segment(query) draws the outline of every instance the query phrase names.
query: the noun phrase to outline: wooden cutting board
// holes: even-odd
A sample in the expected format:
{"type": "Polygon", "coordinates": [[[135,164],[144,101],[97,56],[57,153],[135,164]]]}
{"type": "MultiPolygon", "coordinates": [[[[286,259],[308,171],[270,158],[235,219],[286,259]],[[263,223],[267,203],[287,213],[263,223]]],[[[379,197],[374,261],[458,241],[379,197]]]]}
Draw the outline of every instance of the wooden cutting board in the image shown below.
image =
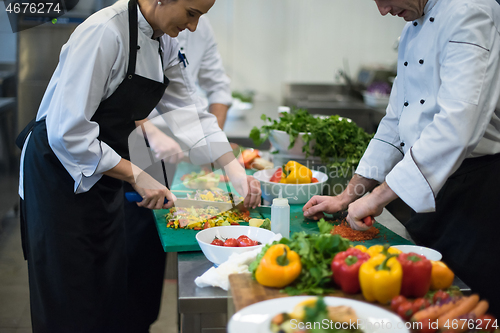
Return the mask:
{"type": "MultiPolygon", "coordinates": [[[[234,308],[235,312],[237,312],[245,307],[258,302],[281,297],[288,297],[287,293],[281,293],[279,289],[273,288],[265,287],[253,280],[250,273],[244,273],[242,274],[233,274],[229,276],[230,287],[233,300],[234,308]]],[[[358,300],[366,302],[362,294],[348,295],[339,291],[335,293],[326,295],[325,296],[345,297],[346,298],[358,300]]],[[[390,306],[386,306],[375,303],[370,303],[368,304],[376,305],[387,310],[392,311],[390,306]]]]}

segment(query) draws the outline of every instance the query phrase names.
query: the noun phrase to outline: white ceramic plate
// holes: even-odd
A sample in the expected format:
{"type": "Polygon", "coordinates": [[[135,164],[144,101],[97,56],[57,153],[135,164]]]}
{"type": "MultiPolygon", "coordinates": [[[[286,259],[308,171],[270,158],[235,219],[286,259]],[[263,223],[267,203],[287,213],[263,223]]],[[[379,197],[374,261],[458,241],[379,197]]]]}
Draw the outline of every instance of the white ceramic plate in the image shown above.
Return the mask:
{"type": "Polygon", "coordinates": [[[390,247],[396,248],[400,250],[404,253],[408,253],[412,252],[425,256],[427,259],[436,261],[441,260],[442,256],[441,253],[433,249],[421,246],[413,245],[394,245],[390,247]]]}
{"type": "MultiPolygon", "coordinates": [[[[278,298],[253,304],[239,311],[233,315],[228,324],[228,333],[271,333],[270,326],[271,319],[277,314],[285,312],[291,312],[296,304],[314,296],[295,296],[291,297],[278,298]]],[[[324,297],[325,303],[330,306],[335,306],[346,305],[352,307],[355,311],[359,320],[360,327],[366,333],[409,333],[409,331],[400,317],[380,307],[367,303],[346,298],[332,297],[324,297]]]]}

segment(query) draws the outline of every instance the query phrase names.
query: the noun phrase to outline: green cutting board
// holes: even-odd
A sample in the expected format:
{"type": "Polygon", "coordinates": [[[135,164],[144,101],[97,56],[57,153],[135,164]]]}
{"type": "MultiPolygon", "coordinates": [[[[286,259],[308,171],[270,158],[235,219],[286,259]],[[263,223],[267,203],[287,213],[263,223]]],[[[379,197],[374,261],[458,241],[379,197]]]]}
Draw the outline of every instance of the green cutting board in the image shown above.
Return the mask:
{"type": "MultiPolygon", "coordinates": [[[[166,252],[201,251],[195,237],[198,230],[184,229],[174,229],[166,227],[166,215],[169,210],[154,210],[156,224],[163,247],[166,252]]],[[[303,231],[307,233],[318,233],[319,231],[316,221],[306,219],[303,215],[302,210],[303,204],[297,205],[290,205],[290,229],[291,233],[303,231]]],[[[388,243],[391,245],[410,245],[414,243],[396,234],[381,224],[377,223],[374,226],[380,230],[378,237],[372,240],[352,243],[356,245],[361,244],[368,247],[372,245],[388,243]]],[[[200,168],[187,163],[181,163],[178,166],[171,189],[176,190],[189,190],[180,182],[180,177],[185,174],[194,171],[199,172],[200,168]]],[[[270,214],[263,214],[251,212],[251,217],[260,218],[271,218],[270,214]]],[[[226,190],[226,183],[220,182],[219,188],[226,190]]],[[[241,225],[248,225],[248,223],[244,223],[241,225]]],[[[247,173],[252,173],[249,169],[247,173]]]]}

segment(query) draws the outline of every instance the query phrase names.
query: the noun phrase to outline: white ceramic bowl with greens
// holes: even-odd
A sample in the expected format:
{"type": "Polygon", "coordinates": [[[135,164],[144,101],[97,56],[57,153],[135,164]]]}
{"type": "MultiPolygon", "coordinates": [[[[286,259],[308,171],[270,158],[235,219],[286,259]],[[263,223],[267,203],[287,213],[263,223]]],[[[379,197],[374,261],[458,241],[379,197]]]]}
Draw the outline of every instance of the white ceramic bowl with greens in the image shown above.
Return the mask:
{"type": "MultiPolygon", "coordinates": [[[[284,131],[278,130],[271,130],[269,133],[269,140],[273,147],[280,151],[281,153],[285,153],[290,155],[299,156],[305,156],[305,154],[302,150],[305,143],[303,136],[307,133],[299,133],[299,134],[295,142],[293,147],[289,149],[290,141],[290,135],[284,131]]],[[[312,153],[314,144],[313,140],[309,144],[310,153],[312,153]]]]}

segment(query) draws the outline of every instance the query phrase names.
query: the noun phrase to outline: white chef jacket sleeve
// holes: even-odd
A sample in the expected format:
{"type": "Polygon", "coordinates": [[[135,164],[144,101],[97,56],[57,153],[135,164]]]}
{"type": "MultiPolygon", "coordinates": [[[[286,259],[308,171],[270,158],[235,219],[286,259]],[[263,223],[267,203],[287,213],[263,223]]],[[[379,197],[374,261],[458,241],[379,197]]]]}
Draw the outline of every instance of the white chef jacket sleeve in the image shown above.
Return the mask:
{"type": "Polygon", "coordinates": [[[167,36],[162,36],[162,43],[164,51],[165,75],[169,80],[169,85],[164,94],[156,109],[163,119],[177,140],[189,148],[189,155],[192,162],[196,164],[206,164],[214,161],[224,154],[232,151],[225,134],[218,125],[217,119],[214,115],[207,112],[206,106],[203,102],[196,94],[196,89],[186,70],[184,65],[178,56],[178,42],[167,36]]]}
{"type": "Polygon", "coordinates": [[[499,34],[488,12],[471,3],[465,5],[447,18],[446,30],[452,32],[446,47],[441,53],[440,77],[442,82],[437,93],[437,102],[439,109],[432,122],[423,129],[419,138],[404,158],[386,177],[387,184],[398,196],[417,212],[430,212],[435,210],[435,197],[448,178],[472,152],[482,138],[489,123],[499,96],[499,69],[500,41],[499,34]]]}
{"type": "Polygon", "coordinates": [[[110,29],[103,29],[99,24],[87,28],[83,31],[76,30],[61,52],[60,61],[52,80],[58,80],[49,84],[40,108],[50,108],[51,112],[47,114],[46,123],[49,144],[58,158],[75,181],[74,189],[75,193],[87,192],[103,174],[101,173],[116,166],[122,158],[110,147],[97,139],[99,132],[99,125],[91,119],[99,105],[107,88],[107,83],[120,48],[116,34],[110,29]]]}
{"type": "Polygon", "coordinates": [[[386,176],[391,170],[403,157],[403,153],[400,147],[400,140],[398,128],[398,116],[396,111],[397,99],[397,77],[393,85],[388,106],[384,117],[381,121],[374,137],[370,142],[355,172],[363,177],[376,180],[381,183],[384,181],[386,176]]]}
{"type": "Polygon", "coordinates": [[[199,71],[197,76],[200,87],[206,92],[209,104],[219,103],[220,104],[231,105],[232,101],[232,97],[230,87],[230,79],[226,74],[223,65],[221,57],[218,51],[212,28],[207,19],[206,23],[207,35],[206,48],[202,58],[199,71]]]}

